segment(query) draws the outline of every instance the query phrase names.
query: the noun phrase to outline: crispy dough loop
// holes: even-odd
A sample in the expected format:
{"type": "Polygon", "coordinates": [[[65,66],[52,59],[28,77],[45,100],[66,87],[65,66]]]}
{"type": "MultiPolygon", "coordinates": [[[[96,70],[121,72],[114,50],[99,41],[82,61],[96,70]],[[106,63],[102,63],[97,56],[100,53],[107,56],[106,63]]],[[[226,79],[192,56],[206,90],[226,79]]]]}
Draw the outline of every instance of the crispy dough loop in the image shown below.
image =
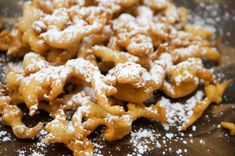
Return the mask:
{"type": "Polygon", "coordinates": [[[156,22],[151,25],[151,31],[153,39],[160,43],[156,44],[158,45],[163,42],[166,41],[168,42],[168,47],[169,51],[173,58],[173,62],[175,63],[179,63],[188,59],[189,58],[205,58],[214,61],[219,62],[221,57],[220,54],[216,48],[214,48],[208,40],[211,36],[212,32],[208,29],[204,29],[200,27],[186,26],[187,31],[181,31],[168,24],[159,22],[156,22]],[[203,33],[200,32],[205,32],[203,33]]]}
{"type": "Polygon", "coordinates": [[[166,69],[167,77],[170,78],[170,83],[166,80],[165,80],[161,89],[166,95],[174,99],[184,97],[190,94],[196,90],[198,86],[199,82],[199,78],[209,82],[213,80],[213,74],[209,71],[204,68],[203,67],[202,61],[200,59],[192,58],[191,58],[176,65],[173,65],[171,55],[167,53],[163,53],[160,57],[160,61],[161,60],[167,64],[166,69]]]}
{"type": "Polygon", "coordinates": [[[93,52],[96,57],[98,57],[102,58],[102,61],[107,62],[112,62],[116,64],[120,63],[131,62],[138,62],[139,60],[139,58],[128,53],[116,51],[108,48],[104,46],[94,46],[92,49],[93,52]]]}
{"type": "MultiPolygon", "coordinates": [[[[142,105],[137,106],[133,104],[128,104],[128,112],[120,116],[118,115],[113,115],[109,113],[101,106],[95,102],[92,98],[87,96],[84,92],[77,93],[76,102],[71,105],[71,103],[64,106],[68,108],[73,105],[77,105],[78,107],[76,111],[72,117],[71,121],[66,121],[65,114],[63,110],[59,110],[54,120],[47,125],[46,129],[50,134],[46,137],[46,141],[50,143],[57,142],[63,142],[69,146],[71,143],[79,141],[80,142],[83,140],[100,125],[106,125],[105,136],[105,140],[110,141],[118,140],[129,134],[132,128],[131,129],[132,122],[138,118],[143,117],[150,119],[158,120],[164,123],[166,121],[165,116],[165,110],[157,104],[149,107],[142,105]],[[55,127],[63,127],[59,130],[55,127]],[[62,131],[67,131],[63,134],[62,131]],[[82,120],[85,119],[85,121],[82,120]]],[[[86,143],[83,144],[86,145],[86,143]]]]}
{"type": "Polygon", "coordinates": [[[91,154],[92,152],[93,154],[93,145],[90,144],[88,139],[83,135],[81,129],[79,132],[77,128],[76,130],[71,120],[70,122],[66,121],[66,116],[63,110],[60,109],[55,116],[55,119],[46,125],[46,131],[50,133],[46,136],[45,141],[47,144],[56,143],[63,143],[67,145],[69,149],[71,149],[73,152],[75,156],[78,155],[86,155],[87,152],[91,154]]]}
{"type": "MultiPolygon", "coordinates": [[[[90,134],[89,133],[89,132],[82,128],[82,116],[83,116],[85,112],[83,110],[83,112],[78,109],[72,118],[72,121],[68,121],[67,122],[65,113],[63,109],[59,109],[55,115],[55,119],[46,125],[46,129],[49,133],[46,137],[45,139],[46,143],[50,144],[51,143],[63,143],[67,145],[69,149],[73,151],[74,155],[83,155],[87,152],[89,153],[93,153],[93,145],[90,144],[88,139],[85,137],[90,134]]],[[[77,107],[82,104],[85,106],[90,99],[90,98],[85,96],[85,95],[82,91],[81,93],[75,94],[73,98],[70,100],[75,99],[79,101],[68,101],[63,107],[64,109],[68,109],[77,106],[77,107]]]]}
{"type": "Polygon", "coordinates": [[[6,80],[7,84],[6,85],[8,89],[8,93],[11,98],[11,103],[15,105],[22,103],[24,103],[24,99],[19,94],[19,87],[22,80],[24,78],[23,69],[18,67],[13,66],[9,66],[9,72],[7,73],[6,80]]]}
{"type": "Polygon", "coordinates": [[[148,33],[148,29],[147,31],[146,27],[138,25],[136,18],[129,14],[122,14],[119,18],[113,21],[113,29],[117,36],[118,40],[117,44],[125,48],[126,48],[129,53],[134,55],[137,56],[145,55],[150,53],[153,52],[152,39],[147,35],[148,33]]]}
{"type": "MultiPolygon", "coordinates": [[[[75,68],[75,76],[77,71],[81,70],[81,74],[84,74],[84,77],[81,79],[86,83],[91,85],[95,95],[97,99],[99,104],[103,106],[106,110],[112,114],[120,114],[124,113],[124,109],[118,106],[110,106],[108,100],[107,96],[109,96],[113,95],[117,92],[115,87],[112,86],[107,83],[104,76],[102,75],[101,74],[98,68],[89,62],[82,59],[78,59],[84,61],[87,63],[82,63],[81,61],[80,65],[78,62],[75,68]],[[81,68],[84,68],[82,71],[81,68]]],[[[70,61],[66,64],[70,64],[72,65],[73,63],[74,62],[70,61]]],[[[112,84],[112,82],[109,82],[109,84],[112,84]]],[[[75,65],[77,61],[75,60],[72,61],[76,61],[75,63],[75,65]]]]}
{"type": "Polygon", "coordinates": [[[72,110],[78,107],[78,104],[76,103],[75,102],[77,98],[79,98],[78,94],[76,94],[82,90],[84,86],[83,85],[78,83],[73,89],[68,92],[70,93],[65,94],[61,97],[57,97],[55,100],[51,101],[48,102],[50,103],[46,103],[41,101],[39,104],[38,108],[47,112],[51,114],[49,115],[54,118],[57,116],[55,115],[59,113],[57,112],[61,109],[66,110],[64,111],[72,110]]]}
{"type": "Polygon", "coordinates": [[[117,64],[114,68],[109,71],[108,77],[115,80],[116,82],[117,94],[113,95],[115,97],[122,100],[137,103],[141,103],[151,97],[153,92],[161,87],[164,77],[164,71],[162,66],[155,64],[153,68],[151,70],[149,74],[146,69],[142,68],[139,64],[136,64],[132,62],[127,62],[123,64],[117,64]]]}
{"type": "Polygon", "coordinates": [[[23,139],[30,138],[28,139],[33,139],[39,132],[42,128],[43,124],[42,123],[38,123],[37,125],[32,128],[26,127],[22,121],[23,114],[17,106],[9,105],[5,105],[2,115],[2,120],[3,124],[7,125],[12,127],[13,132],[16,136],[17,137],[23,139]]]}
{"type": "Polygon", "coordinates": [[[94,34],[84,38],[82,42],[81,43],[79,50],[78,56],[82,56],[94,46],[100,44],[102,44],[108,41],[109,39],[113,34],[112,30],[111,29],[110,25],[106,25],[100,33],[94,34]]]}
{"type": "Polygon", "coordinates": [[[44,59],[46,58],[44,58],[38,54],[32,53],[33,52],[26,54],[23,61],[23,65],[24,75],[27,76],[31,74],[35,73],[43,69],[43,68],[47,68],[49,65],[49,63],[44,59]]]}
{"type": "Polygon", "coordinates": [[[75,45],[69,48],[64,50],[65,49],[55,49],[53,48],[48,51],[47,57],[46,57],[48,62],[50,62],[50,64],[55,65],[63,65],[69,60],[75,57],[77,54],[79,50],[78,48],[79,46],[77,45],[75,45]]]}
{"type": "Polygon", "coordinates": [[[92,47],[99,44],[104,44],[102,43],[107,42],[112,35],[113,33],[111,29],[110,25],[106,25],[100,33],[94,34],[84,38],[80,44],[79,51],[77,55],[77,56],[85,59],[88,60],[94,64],[97,65],[96,57],[95,56],[92,52],[92,47]]]}
{"type": "Polygon", "coordinates": [[[98,105],[94,103],[89,103],[92,105],[87,107],[91,109],[89,109],[88,113],[86,113],[85,118],[87,118],[87,120],[84,124],[86,130],[87,129],[91,131],[91,132],[95,130],[99,125],[104,125],[106,126],[105,135],[104,133],[105,140],[110,141],[118,140],[122,138],[130,133],[132,128],[131,129],[132,122],[141,117],[158,120],[164,123],[165,121],[165,110],[158,105],[153,105],[147,108],[142,105],[137,106],[134,104],[128,104],[128,110],[126,114],[119,116],[115,116],[110,114],[103,109],[98,105]]]}
{"type": "Polygon", "coordinates": [[[10,32],[5,30],[6,31],[1,31],[0,34],[0,51],[7,51],[9,49],[11,40],[12,40],[10,34],[10,32]]]}
{"type": "Polygon", "coordinates": [[[181,62],[186,60],[190,58],[205,58],[209,60],[215,61],[216,62],[220,62],[220,58],[221,58],[220,54],[217,50],[216,48],[208,47],[201,47],[197,45],[191,45],[185,48],[182,48],[174,49],[171,53],[174,64],[175,63],[181,62]]]}
{"type": "Polygon", "coordinates": [[[211,38],[212,37],[214,33],[213,29],[208,27],[204,27],[192,25],[188,25],[185,27],[185,31],[193,35],[194,36],[199,36],[203,39],[207,40],[211,38]]]}
{"type": "Polygon", "coordinates": [[[35,126],[31,128],[27,127],[22,121],[23,113],[18,107],[14,105],[10,105],[11,99],[10,97],[5,94],[8,94],[5,87],[4,88],[2,84],[0,86],[1,87],[0,92],[0,115],[2,115],[2,123],[4,124],[12,127],[13,132],[17,138],[26,139],[26,138],[31,139],[33,139],[39,132],[42,128],[43,124],[41,122],[39,123],[35,126]]]}
{"type": "Polygon", "coordinates": [[[81,58],[76,59],[68,61],[64,66],[53,66],[49,65],[43,58],[39,57],[35,54],[30,53],[26,55],[23,63],[25,67],[26,77],[22,76],[22,74],[13,72],[9,73],[10,74],[8,82],[15,81],[11,77],[20,75],[21,79],[19,79],[17,83],[9,83],[11,84],[16,84],[10,87],[11,88],[19,91],[19,93],[23,98],[27,106],[30,110],[30,115],[34,115],[39,105],[39,100],[43,100],[52,101],[56,99],[59,94],[63,93],[63,88],[67,82],[71,79],[81,80],[84,84],[92,87],[98,100],[99,104],[105,107],[111,111],[115,111],[112,113],[120,113],[125,110],[119,109],[115,109],[118,107],[109,107],[108,98],[106,97],[116,93],[116,89],[113,87],[106,84],[104,77],[100,72],[96,66],[85,60],[81,58]],[[38,57],[35,62],[34,57],[38,57]]]}
{"type": "Polygon", "coordinates": [[[33,5],[31,2],[26,2],[23,7],[23,16],[19,22],[19,28],[22,33],[23,31],[23,38],[22,40],[24,44],[28,44],[33,51],[38,53],[41,54],[45,55],[46,52],[49,48],[47,44],[41,39],[39,38],[38,34],[34,32],[32,28],[32,23],[33,25],[34,21],[38,20],[46,15],[39,9],[34,6],[33,5]]]}
{"type": "Polygon", "coordinates": [[[46,130],[49,134],[46,136],[45,141],[47,144],[56,143],[62,143],[67,144],[72,140],[74,139],[76,135],[75,134],[75,130],[71,122],[66,121],[66,116],[64,111],[60,109],[61,110],[58,110],[55,116],[55,119],[47,124],[45,128],[46,130]]]}
{"type": "Polygon", "coordinates": [[[97,33],[102,30],[106,22],[107,18],[106,19],[106,14],[103,8],[91,6],[92,7],[83,7],[75,6],[68,9],[62,8],[56,9],[54,10],[52,15],[48,15],[43,18],[40,20],[34,22],[33,26],[33,30],[40,34],[41,38],[49,45],[54,48],[61,48],[65,49],[70,47],[74,44],[78,44],[81,40],[83,38],[92,34],[97,33]]]}
{"type": "Polygon", "coordinates": [[[112,36],[109,41],[107,47],[113,50],[120,51],[121,51],[121,47],[119,46],[117,42],[118,42],[118,40],[116,36],[112,36]]]}

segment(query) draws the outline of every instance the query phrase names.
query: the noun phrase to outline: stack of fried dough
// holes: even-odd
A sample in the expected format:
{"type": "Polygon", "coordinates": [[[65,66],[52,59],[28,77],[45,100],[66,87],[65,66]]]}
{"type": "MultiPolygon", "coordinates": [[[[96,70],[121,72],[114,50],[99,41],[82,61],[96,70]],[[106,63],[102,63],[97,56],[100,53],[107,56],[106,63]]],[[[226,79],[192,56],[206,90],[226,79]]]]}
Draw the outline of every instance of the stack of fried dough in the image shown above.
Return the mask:
{"type": "Polygon", "coordinates": [[[9,66],[5,85],[0,86],[0,112],[3,124],[11,126],[14,133],[18,138],[28,138],[33,139],[44,127],[48,134],[45,138],[45,143],[64,143],[76,155],[93,155],[93,146],[87,138],[98,126],[102,125],[106,127],[104,133],[104,140],[109,141],[119,140],[131,132],[133,121],[142,117],[163,123],[167,123],[166,110],[157,102],[147,107],[144,103],[158,91],[171,99],[179,99],[193,94],[198,88],[199,84],[205,84],[205,98],[196,104],[191,117],[182,126],[184,131],[191,126],[211,103],[219,104],[222,100],[222,96],[230,81],[219,83],[212,71],[203,66],[202,58],[220,63],[220,54],[211,41],[214,32],[209,28],[197,26],[188,24],[188,9],[181,7],[176,7],[171,1],[165,0],[33,0],[24,3],[22,16],[11,31],[1,30],[0,35],[0,51],[7,51],[7,55],[24,56],[22,64],[15,66],[9,66]],[[27,127],[22,121],[23,114],[17,105],[24,103],[29,110],[29,115],[33,116],[40,110],[47,111],[53,119],[50,123],[39,123],[33,127],[27,127]],[[72,112],[72,116],[68,116],[68,112],[72,112]]]}

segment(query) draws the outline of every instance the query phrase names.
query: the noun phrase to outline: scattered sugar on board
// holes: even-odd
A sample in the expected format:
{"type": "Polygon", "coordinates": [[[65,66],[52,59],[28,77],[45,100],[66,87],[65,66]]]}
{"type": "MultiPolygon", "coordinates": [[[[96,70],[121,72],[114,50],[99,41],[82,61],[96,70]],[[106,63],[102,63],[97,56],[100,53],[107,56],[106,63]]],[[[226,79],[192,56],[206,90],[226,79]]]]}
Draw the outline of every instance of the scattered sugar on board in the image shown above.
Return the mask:
{"type": "Polygon", "coordinates": [[[198,101],[202,100],[204,93],[201,91],[197,91],[197,92],[194,96],[187,100],[185,104],[182,104],[178,102],[174,103],[171,103],[170,100],[164,97],[161,98],[159,102],[161,106],[165,108],[166,110],[167,124],[164,124],[165,130],[169,130],[170,127],[174,127],[176,126],[179,131],[182,130],[182,126],[188,119],[192,114],[193,113],[193,109],[197,102],[198,101]]]}
{"type": "MultiPolygon", "coordinates": [[[[14,140],[8,132],[4,130],[2,130],[2,125],[0,125],[0,143],[2,143],[12,140],[14,140]]],[[[2,119],[0,116],[0,124],[2,120],[2,119]]]]}
{"type": "MultiPolygon", "coordinates": [[[[181,132],[173,133],[169,133],[169,132],[164,134],[160,133],[158,134],[156,130],[154,129],[149,129],[141,128],[132,132],[131,133],[131,138],[130,142],[132,143],[132,149],[133,152],[130,153],[126,156],[142,156],[146,155],[150,151],[157,148],[160,150],[164,149],[165,150],[161,151],[161,155],[166,155],[178,153],[177,154],[187,155],[188,149],[184,148],[179,148],[172,146],[175,143],[179,142],[184,145],[193,143],[193,135],[191,134],[185,134],[181,132]]],[[[204,145],[205,143],[202,139],[203,142],[204,145]]]]}
{"type": "Polygon", "coordinates": [[[18,156],[25,156],[26,152],[26,150],[17,150],[18,156]]]}
{"type": "Polygon", "coordinates": [[[208,26],[212,28],[218,32],[220,36],[221,35],[230,36],[230,33],[226,32],[229,30],[225,29],[221,29],[223,28],[223,25],[227,24],[228,21],[235,21],[235,11],[230,12],[231,9],[228,9],[229,6],[226,4],[221,5],[218,3],[204,3],[202,2],[197,5],[195,10],[194,11],[190,16],[190,22],[196,25],[204,26],[208,26]],[[221,26],[222,24],[222,28],[221,26]]]}
{"type": "Polygon", "coordinates": [[[45,144],[43,140],[47,134],[48,133],[44,130],[41,130],[39,134],[39,136],[38,141],[36,145],[37,147],[36,148],[41,150],[42,151],[46,151],[46,149],[47,145],[45,144]]]}
{"type": "Polygon", "coordinates": [[[93,143],[94,147],[95,147],[94,152],[95,156],[104,156],[101,151],[103,151],[101,150],[105,147],[101,144],[93,143]]]}
{"type": "Polygon", "coordinates": [[[129,156],[134,155],[140,156],[145,154],[147,152],[154,148],[154,146],[150,146],[155,144],[157,148],[160,148],[162,146],[158,141],[157,136],[154,130],[144,129],[145,128],[140,128],[139,130],[131,132],[131,137],[130,141],[133,147],[133,152],[128,154],[129,156]]]}
{"type": "Polygon", "coordinates": [[[0,131],[0,142],[3,143],[7,141],[11,140],[11,138],[10,134],[6,131],[0,131]]]}
{"type": "Polygon", "coordinates": [[[43,138],[45,138],[45,137],[47,133],[45,130],[41,130],[38,136],[38,139],[36,144],[33,144],[31,148],[29,149],[31,150],[26,149],[22,148],[24,149],[18,149],[17,152],[19,156],[24,156],[28,155],[33,156],[42,156],[46,155],[47,149],[47,145],[44,143],[43,138]],[[26,152],[30,151],[30,153],[29,154],[26,152]]]}
{"type": "Polygon", "coordinates": [[[43,156],[45,155],[34,151],[30,156],[43,156]]]}
{"type": "MultiPolygon", "coordinates": [[[[142,128],[138,130],[131,132],[131,140],[130,140],[133,146],[133,151],[135,151],[131,153],[130,152],[128,156],[135,155],[139,156],[144,155],[150,150],[155,148],[159,148],[170,147],[170,145],[172,141],[176,142],[179,141],[183,144],[187,144],[191,143],[191,145],[194,141],[192,140],[193,135],[189,133],[187,137],[186,134],[180,132],[176,134],[172,133],[169,133],[156,135],[156,131],[153,129],[146,129],[142,128]],[[186,140],[185,137],[189,138],[191,138],[186,140]]],[[[163,97],[160,101],[161,106],[162,106],[166,108],[167,116],[167,122],[168,122],[165,126],[166,131],[167,129],[168,131],[170,127],[177,127],[179,131],[180,130],[182,129],[182,124],[187,121],[187,120],[192,114],[193,109],[197,101],[202,100],[202,99],[204,95],[202,91],[197,91],[197,93],[186,101],[185,104],[179,103],[171,103],[169,99],[163,97]]],[[[183,155],[183,153],[187,153],[189,151],[186,149],[175,149],[175,153],[179,155],[183,155]]],[[[171,152],[174,150],[171,148],[166,148],[162,153],[163,156],[169,152],[171,152]]],[[[206,143],[202,140],[200,140],[200,144],[204,145],[206,143]]],[[[193,126],[191,130],[196,131],[196,126],[193,126]]]]}
{"type": "Polygon", "coordinates": [[[6,77],[6,64],[9,60],[5,55],[1,54],[0,55],[0,78],[1,82],[3,82],[4,84],[5,80],[4,78],[6,77]]]}

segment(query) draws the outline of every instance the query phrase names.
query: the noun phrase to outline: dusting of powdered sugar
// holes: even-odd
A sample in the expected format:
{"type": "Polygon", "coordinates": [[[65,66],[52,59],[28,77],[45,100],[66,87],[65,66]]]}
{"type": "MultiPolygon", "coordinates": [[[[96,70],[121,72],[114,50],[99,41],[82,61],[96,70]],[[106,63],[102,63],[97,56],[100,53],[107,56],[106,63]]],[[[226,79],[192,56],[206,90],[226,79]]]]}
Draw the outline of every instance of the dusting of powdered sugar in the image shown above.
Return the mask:
{"type": "Polygon", "coordinates": [[[9,141],[12,139],[10,135],[7,131],[2,131],[4,130],[0,131],[0,142],[3,142],[1,143],[9,141]]]}
{"type": "Polygon", "coordinates": [[[228,27],[224,24],[226,24],[230,21],[235,21],[235,10],[227,9],[229,8],[228,4],[225,3],[224,2],[222,6],[220,3],[204,3],[202,2],[197,5],[195,9],[192,13],[189,18],[190,22],[196,25],[205,26],[210,27],[217,31],[218,34],[222,36],[225,35],[225,36],[229,36],[231,34],[229,34],[227,29],[221,29],[224,27],[228,27]],[[204,11],[199,11],[202,10],[204,11]]]}
{"type": "Polygon", "coordinates": [[[189,118],[193,114],[193,110],[198,101],[202,100],[204,93],[201,91],[197,91],[197,92],[194,96],[187,100],[185,104],[184,104],[177,102],[173,103],[168,99],[164,97],[161,98],[159,102],[161,106],[165,108],[166,110],[167,124],[164,125],[164,126],[167,131],[171,127],[175,125],[180,132],[182,130],[182,126],[189,118]]]}
{"type": "Polygon", "coordinates": [[[5,83],[6,82],[5,77],[6,77],[7,65],[6,65],[9,61],[9,60],[8,56],[7,58],[5,54],[0,54],[0,82],[5,83]]]}

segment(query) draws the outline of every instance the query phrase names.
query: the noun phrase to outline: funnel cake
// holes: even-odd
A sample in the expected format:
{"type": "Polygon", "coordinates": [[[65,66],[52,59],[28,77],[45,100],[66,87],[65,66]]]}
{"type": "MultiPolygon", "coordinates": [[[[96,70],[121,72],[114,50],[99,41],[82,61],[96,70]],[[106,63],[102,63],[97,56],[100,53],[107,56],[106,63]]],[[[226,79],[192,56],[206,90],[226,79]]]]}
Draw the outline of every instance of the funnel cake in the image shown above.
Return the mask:
{"type": "MultiPolygon", "coordinates": [[[[44,126],[40,122],[32,128],[26,126],[22,121],[23,114],[17,105],[24,103],[29,110],[29,117],[43,110],[49,113],[52,120],[46,123],[45,130],[49,133],[44,139],[47,144],[63,143],[77,156],[94,154],[94,146],[88,138],[100,125],[105,127],[103,138],[106,142],[119,140],[131,133],[133,122],[139,118],[145,118],[160,122],[163,126],[168,125],[185,131],[198,120],[209,105],[214,103],[219,104],[222,100],[223,93],[231,81],[226,81],[219,83],[213,71],[204,66],[203,58],[220,64],[221,55],[213,43],[214,31],[209,28],[188,24],[188,10],[182,7],[178,7],[168,0],[41,0],[33,0],[24,3],[23,10],[23,15],[11,31],[2,29],[3,24],[0,20],[0,50],[7,51],[7,55],[24,56],[22,64],[9,64],[6,79],[6,86],[0,85],[0,114],[2,118],[2,123],[12,127],[13,133],[19,138],[28,138],[33,139],[44,126]],[[196,92],[199,86],[204,86],[204,91],[196,92]],[[182,98],[187,101],[185,106],[182,102],[182,98]],[[176,104],[168,104],[173,100],[176,104]],[[156,93],[160,100],[155,97],[156,93]]],[[[230,128],[233,136],[233,125],[229,123],[221,123],[226,128],[230,128]]]]}

